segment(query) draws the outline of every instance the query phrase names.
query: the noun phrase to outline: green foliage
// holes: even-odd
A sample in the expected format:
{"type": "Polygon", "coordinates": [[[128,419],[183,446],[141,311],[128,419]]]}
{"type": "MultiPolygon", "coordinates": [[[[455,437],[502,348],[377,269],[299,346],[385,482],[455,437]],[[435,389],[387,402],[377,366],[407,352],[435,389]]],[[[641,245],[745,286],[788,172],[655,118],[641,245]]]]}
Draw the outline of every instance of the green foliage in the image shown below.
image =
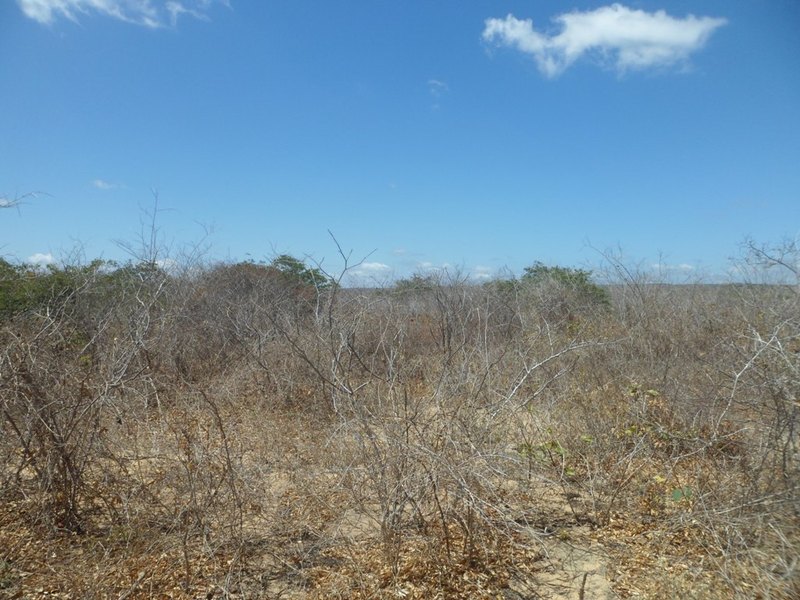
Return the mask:
{"type": "Polygon", "coordinates": [[[692,490],[689,486],[684,486],[672,490],[671,497],[674,502],[679,502],[684,499],[689,500],[692,498],[692,490]]]}
{"type": "MultiPolygon", "coordinates": [[[[42,310],[49,306],[54,307],[61,307],[75,297],[78,290],[85,288],[88,282],[112,284],[116,280],[121,280],[124,275],[124,269],[106,272],[107,268],[113,264],[98,259],[84,266],[61,266],[49,265],[43,269],[23,264],[16,265],[0,258],[0,321],[6,320],[18,314],[30,311],[42,310]]],[[[103,288],[96,284],[94,291],[96,296],[103,288]]]]}
{"type": "Polygon", "coordinates": [[[39,270],[27,265],[14,265],[0,258],[0,319],[5,320],[19,313],[43,307],[54,300],[68,296],[73,287],[70,273],[53,266],[48,266],[46,270],[39,270]]]}
{"type": "MultiPolygon", "coordinates": [[[[517,450],[521,456],[527,458],[529,465],[529,470],[533,468],[533,463],[536,463],[554,468],[565,475],[571,477],[575,475],[576,471],[572,458],[567,450],[557,439],[551,437],[540,443],[525,442],[517,446],[517,450]]],[[[548,430],[548,434],[552,434],[552,431],[548,430]]]]}
{"type": "Polygon", "coordinates": [[[519,283],[516,279],[512,278],[510,279],[494,279],[483,284],[484,289],[490,290],[502,297],[511,298],[519,291],[519,283]]]}
{"type": "Polygon", "coordinates": [[[331,279],[320,269],[316,267],[310,267],[305,262],[290,255],[282,254],[275,258],[269,265],[276,269],[289,283],[312,287],[318,289],[325,289],[330,287],[333,283],[331,279]]]}
{"type": "Polygon", "coordinates": [[[17,312],[23,309],[26,303],[25,298],[26,295],[24,291],[26,275],[22,267],[13,265],[4,259],[0,259],[0,318],[5,319],[17,312]]]}
{"type": "Polygon", "coordinates": [[[525,269],[521,279],[521,283],[534,286],[538,285],[553,284],[577,296],[577,300],[582,304],[600,306],[609,306],[610,298],[606,290],[592,281],[592,272],[587,270],[560,266],[548,266],[538,261],[525,269]]]}
{"type": "Polygon", "coordinates": [[[434,275],[430,274],[425,275],[416,273],[411,276],[412,277],[397,280],[394,285],[395,291],[402,293],[406,293],[433,290],[438,284],[437,278],[434,275]]]}

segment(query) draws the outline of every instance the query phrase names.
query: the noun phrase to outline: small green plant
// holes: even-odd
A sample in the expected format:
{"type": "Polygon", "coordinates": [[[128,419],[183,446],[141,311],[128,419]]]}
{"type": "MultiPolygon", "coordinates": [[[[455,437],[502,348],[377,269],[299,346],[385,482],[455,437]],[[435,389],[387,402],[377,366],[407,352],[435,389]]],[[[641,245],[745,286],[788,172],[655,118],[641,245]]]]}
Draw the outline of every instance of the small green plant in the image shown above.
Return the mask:
{"type": "Polygon", "coordinates": [[[674,502],[679,502],[684,499],[689,500],[692,498],[692,489],[687,486],[683,486],[672,490],[671,497],[674,502]]]}
{"type": "Polygon", "coordinates": [[[529,476],[534,463],[558,468],[565,475],[570,476],[574,476],[576,472],[573,466],[568,463],[568,451],[561,443],[554,439],[550,439],[540,443],[525,442],[517,446],[517,450],[519,454],[527,459],[529,464],[529,476]]]}

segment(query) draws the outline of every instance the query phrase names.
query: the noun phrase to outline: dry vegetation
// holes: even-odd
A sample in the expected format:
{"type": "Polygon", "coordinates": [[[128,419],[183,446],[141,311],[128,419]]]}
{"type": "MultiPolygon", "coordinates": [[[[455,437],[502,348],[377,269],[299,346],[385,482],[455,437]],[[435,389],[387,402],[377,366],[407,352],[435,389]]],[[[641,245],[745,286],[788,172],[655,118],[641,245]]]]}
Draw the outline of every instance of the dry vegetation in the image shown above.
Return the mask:
{"type": "Polygon", "coordinates": [[[321,283],[306,271],[250,263],[162,270],[148,259],[113,271],[98,263],[37,274],[6,266],[1,284],[5,300],[0,317],[0,595],[12,598],[600,598],[605,597],[800,598],[798,460],[800,329],[797,247],[751,248],[741,266],[747,285],[653,285],[611,260],[617,276],[607,302],[560,278],[476,286],[458,277],[416,278],[388,290],[355,290],[321,283]]]}

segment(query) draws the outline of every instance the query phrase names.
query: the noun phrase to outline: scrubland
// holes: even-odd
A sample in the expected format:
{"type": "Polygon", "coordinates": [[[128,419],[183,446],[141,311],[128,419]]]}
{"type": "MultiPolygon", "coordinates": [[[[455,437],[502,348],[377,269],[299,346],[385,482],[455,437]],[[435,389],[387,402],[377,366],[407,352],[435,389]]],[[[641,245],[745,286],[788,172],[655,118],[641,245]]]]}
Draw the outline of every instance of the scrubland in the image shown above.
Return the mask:
{"type": "Polygon", "coordinates": [[[670,285],[652,281],[611,259],[604,287],[545,269],[535,278],[477,284],[455,274],[422,275],[379,290],[339,286],[340,278],[300,264],[176,264],[165,270],[149,259],[111,268],[101,261],[39,272],[5,263],[0,281],[0,595],[12,598],[666,598],[800,598],[799,532],[800,294],[795,246],[751,247],[740,262],[736,285],[670,285]]]}

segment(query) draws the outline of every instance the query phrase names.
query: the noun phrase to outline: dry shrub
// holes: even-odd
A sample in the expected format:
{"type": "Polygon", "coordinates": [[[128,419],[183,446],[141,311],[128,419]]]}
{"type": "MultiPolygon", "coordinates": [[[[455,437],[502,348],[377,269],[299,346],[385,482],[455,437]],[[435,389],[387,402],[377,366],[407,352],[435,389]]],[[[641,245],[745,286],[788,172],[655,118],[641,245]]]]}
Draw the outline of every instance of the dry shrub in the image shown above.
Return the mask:
{"type": "Polygon", "coordinates": [[[1,322],[0,393],[4,422],[0,445],[3,491],[0,585],[29,596],[40,588],[86,595],[215,597],[515,597],[510,586],[534,590],[550,543],[590,529],[621,569],[609,577],[620,595],[790,598],[798,593],[798,409],[800,328],[796,279],[776,280],[776,268],[794,278],[791,249],[750,248],[750,283],[734,285],[665,285],[615,265],[620,276],[607,290],[612,304],[596,303],[555,281],[477,286],[458,275],[418,278],[412,288],[358,290],[305,285],[260,264],[218,265],[166,273],[147,264],[116,271],[83,270],[69,293],[1,322]],[[92,574],[57,563],[46,570],[33,559],[49,540],[73,561],[80,552],[103,567],[92,574]]]}

